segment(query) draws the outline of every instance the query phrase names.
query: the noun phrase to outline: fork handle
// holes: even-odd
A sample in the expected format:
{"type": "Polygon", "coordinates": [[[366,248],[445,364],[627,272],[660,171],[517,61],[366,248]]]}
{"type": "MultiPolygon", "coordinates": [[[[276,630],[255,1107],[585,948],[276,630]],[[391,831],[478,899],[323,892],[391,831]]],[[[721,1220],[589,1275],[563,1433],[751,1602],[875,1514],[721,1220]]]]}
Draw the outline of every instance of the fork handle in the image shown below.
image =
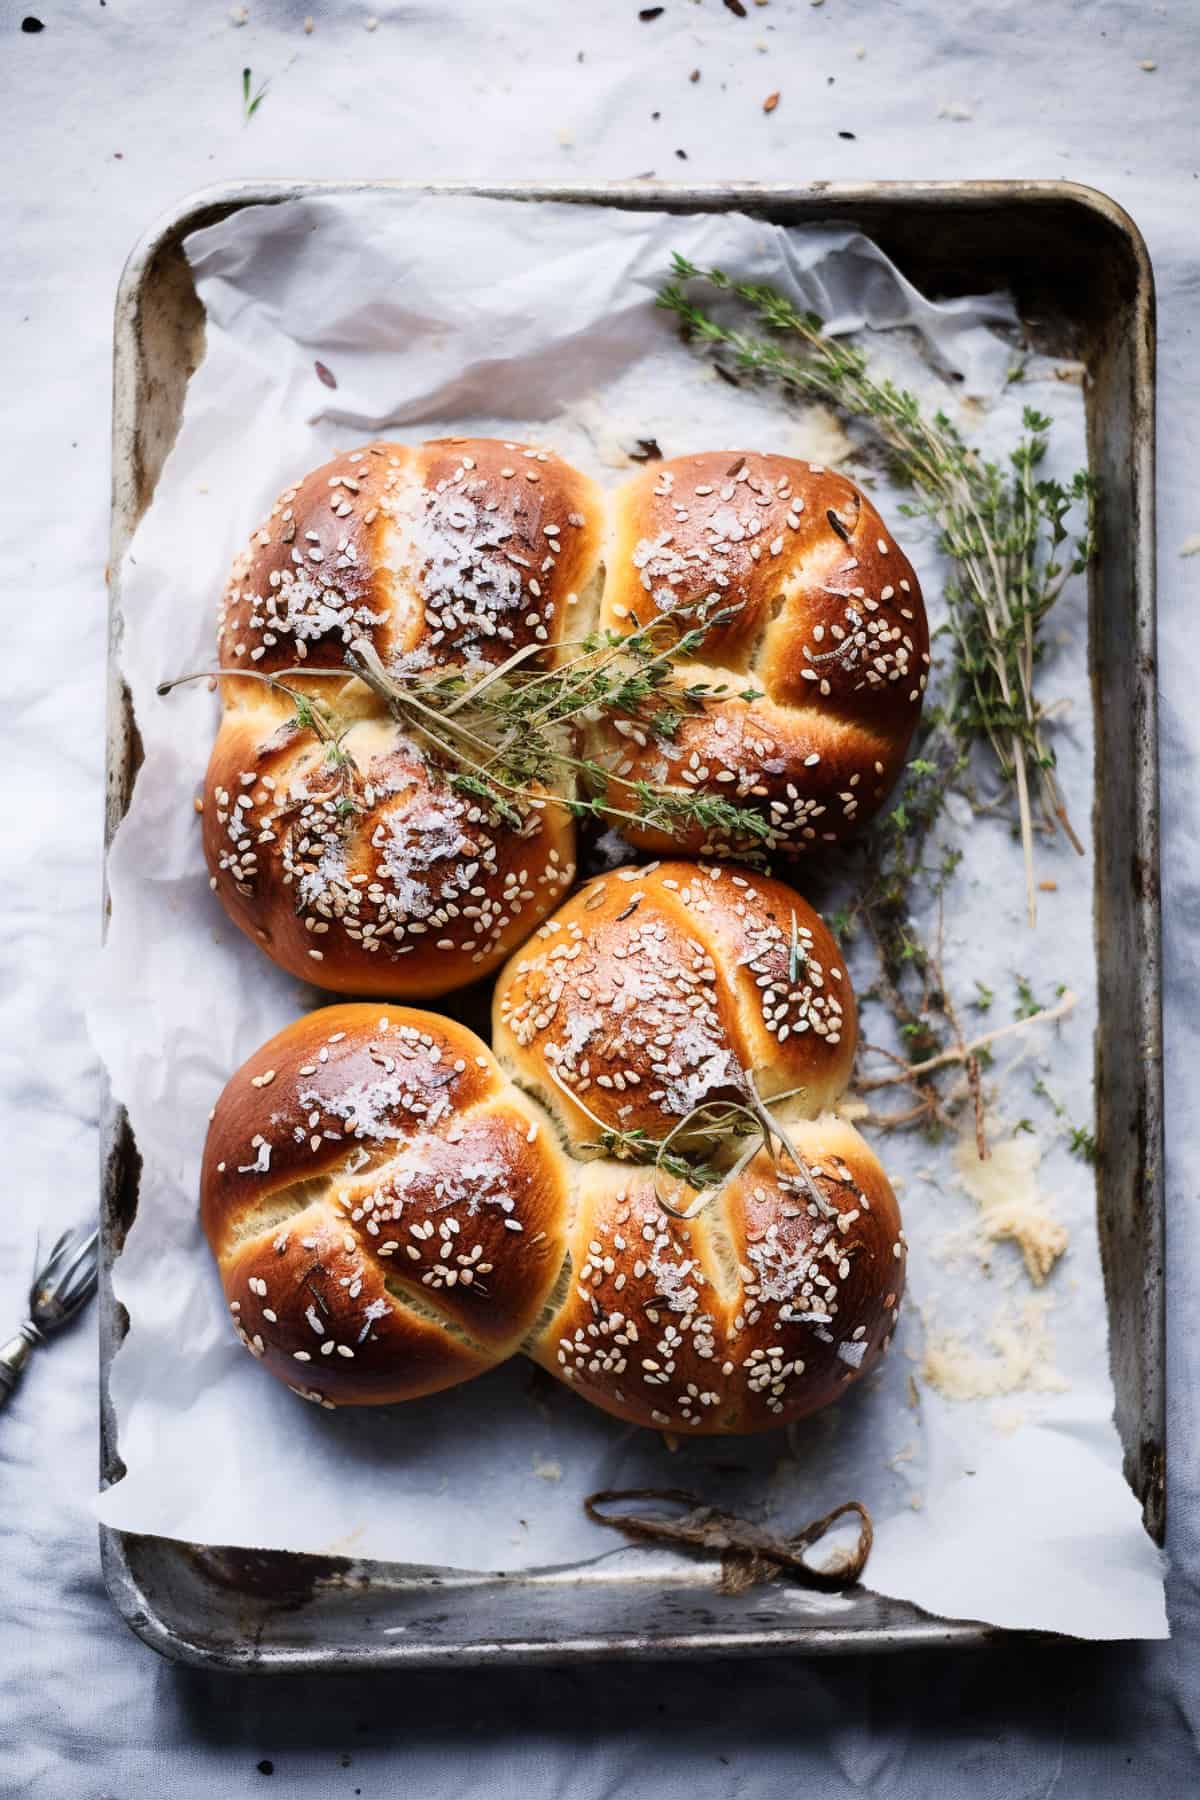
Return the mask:
{"type": "Polygon", "coordinates": [[[0,1347],[0,1410],[5,1406],[18,1385],[35,1347],[44,1341],[42,1334],[32,1322],[28,1320],[21,1325],[16,1334],[0,1347]]]}

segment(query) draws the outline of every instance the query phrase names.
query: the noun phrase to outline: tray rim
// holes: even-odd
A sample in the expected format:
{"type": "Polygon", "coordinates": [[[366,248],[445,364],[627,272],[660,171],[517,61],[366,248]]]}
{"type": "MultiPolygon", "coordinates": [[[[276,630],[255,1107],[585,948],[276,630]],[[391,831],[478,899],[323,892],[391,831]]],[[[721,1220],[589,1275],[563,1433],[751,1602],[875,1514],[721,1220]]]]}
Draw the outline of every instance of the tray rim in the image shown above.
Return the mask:
{"type": "MultiPolygon", "coordinates": [[[[113,835],[128,805],[136,729],[120,670],[120,565],[138,520],[136,450],[142,374],[137,327],[142,286],[156,258],[191,232],[249,205],[271,205],[306,196],[383,192],[620,206],[642,210],[749,210],[818,202],[829,214],[892,203],[917,211],[1006,204],[1071,206],[1099,217],[1121,237],[1133,273],[1132,424],[1129,489],[1135,526],[1132,548],[1136,638],[1144,679],[1144,737],[1134,736],[1135,786],[1142,803],[1134,821],[1134,850],[1155,879],[1134,900],[1138,944],[1150,978],[1140,988],[1146,1112],[1141,1177],[1148,1200],[1146,1236],[1158,1266],[1158,1287],[1148,1290],[1140,1324],[1158,1379],[1141,1397],[1158,1447],[1156,1486],[1145,1498],[1146,1529],[1161,1543],[1165,1486],[1165,1312],[1161,1269],[1164,1223],[1157,726],[1155,516],[1155,307],[1153,269],[1143,235],[1125,208],[1098,189],[1066,179],[1027,179],[681,183],[653,181],[487,183],[454,180],[250,178],[204,186],[182,197],[151,223],[134,244],[119,279],[114,308],[113,449],[108,612],[106,802],[102,897],[102,938],[110,911],[106,864],[113,835]]],[[[378,1667],[521,1663],[767,1653],[844,1653],[1036,1640],[1048,1635],[934,1617],[909,1606],[906,1623],[879,1627],[813,1627],[800,1617],[789,1631],[717,1630],[655,1636],[598,1636],[401,1645],[349,1653],[345,1647],[274,1648],[261,1659],[191,1641],[169,1621],[138,1580],[130,1550],[139,1543],[168,1544],[185,1555],[189,1546],[99,1524],[102,1573],[113,1605],[132,1630],[161,1655],[193,1666],[274,1672],[378,1667]]],[[[106,1487],[119,1458],[108,1374],[123,1331],[110,1280],[118,1250],[108,1232],[109,1201],[138,1160],[132,1134],[103,1069],[100,1111],[101,1231],[100,1415],[101,1485],[106,1487]]],[[[299,1563],[323,1560],[279,1551],[299,1563]]],[[[482,1583],[518,1579],[496,1574],[482,1583]]]]}

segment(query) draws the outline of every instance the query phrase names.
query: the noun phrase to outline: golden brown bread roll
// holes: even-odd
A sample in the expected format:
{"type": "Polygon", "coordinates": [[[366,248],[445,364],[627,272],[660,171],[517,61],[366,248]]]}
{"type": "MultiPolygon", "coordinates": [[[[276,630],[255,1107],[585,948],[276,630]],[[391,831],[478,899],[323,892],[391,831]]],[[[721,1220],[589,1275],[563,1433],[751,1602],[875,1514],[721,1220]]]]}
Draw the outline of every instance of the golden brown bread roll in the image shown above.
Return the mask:
{"type": "Polygon", "coordinates": [[[802,1166],[761,1153],[715,1194],[691,1187],[665,1196],[690,1218],[673,1217],[658,1202],[653,1169],[610,1160],[583,1163],[575,1179],[568,1282],[560,1304],[528,1342],[528,1353],[595,1403],[632,1422],[679,1432],[746,1432],[788,1422],[822,1406],[875,1363],[889,1340],[904,1282],[905,1251],[896,1200],[876,1157],[857,1132],[830,1112],[849,1079],[856,1043],[856,1009],[844,965],[828,930],[796,892],[778,881],[730,867],[669,862],[613,872],[585,884],[501,971],[494,994],[493,1041],[503,1067],[558,1118],[576,1156],[604,1151],[648,1156],[699,1107],[771,1098],[802,1166]]]}
{"type": "Polygon", "coordinates": [[[563,1303],[536,1333],[528,1349],[537,1361],[593,1403],[632,1423],[690,1434],[753,1432],[793,1421],[830,1402],[875,1363],[890,1340],[904,1281],[904,1244],[895,1197],[875,1157],[853,1126],[829,1115],[790,1126],[789,1134],[810,1167],[815,1194],[793,1169],[761,1153],[692,1220],[672,1219],[657,1203],[651,1171],[605,1161],[584,1165],[579,1174],[570,1240],[571,1278],[563,1303]]]}
{"type": "Polygon", "coordinates": [[[396,720],[372,690],[356,678],[308,677],[304,669],[343,670],[348,649],[361,639],[391,676],[483,671],[528,645],[544,646],[526,666],[552,662],[578,611],[590,623],[598,581],[603,518],[599,496],[589,479],[546,451],[493,440],[443,439],[416,448],[379,442],[337,457],[283,494],[234,567],[218,621],[219,666],[284,679],[302,703],[257,679],[222,680],[223,718],[205,781],[204,840],[212,885],[236,924],[293,974],[338,992],[432,997],[473,980],[499,964],[566,892],[574,875],[574,825],[561,803],[527,806],[520,829],[502,821],[488,803],[454,786],[456,768],[396,720]]]}
{"type": "Polygon", "coordinates": [[[509,1074],[561,1118],[574,1147],[598,1138],[598,1126],[661,1140],[693,1108],[705,1101],[745,1097],[745,1075],[754,1077],[763,1099],[800,1089],[781,1109],[782,1117],[811,1117],[834,1104],[847,1084],[856,1049],[856,1006],[843,961],[825,925],[800,896],[784,883],[734,867],[680,861],[617,870],[584,884],[515,955],[497,979],[493,1005],[493,1045],[509,1074]]]}
{"type": "Polygon", "coordinates": [[[681,630],[706,628],[672,673],[677,705],[661,686],[632,714],[579,707],[593,758],[611,772],[606,799],[626,836],[641,847],[732,855],[754,846],[790,853],[841,839],[875,811],[898,774],[920,710],[930,656],[919,583],[870,503],[846,478],[789,458],[717,451],[648,466],[607,502],[585,476],[549,452],[509,442],[451,438],[413,448],[382,441],[337,457],[284,492],[235,565],[220,612],[218,644],[222,680],[223,717],[207,776],[203,835],[211,882],[235,923],[287,970],[333,991],[415,997],[440,995],[495,969],[570,888],[576,855],[569,759],[505,803],[480,792],[462,712],[447,741],[444,714],[420,712],[419,683],[457,674],[472,682],[524,650],[523,676],[554,665],[594,620],[618,637],[666,616],[681,630]],[[346,664],[366,651],[383,679],[410,685],[405,724],[346,664]],[[710,801],[708,820],[662,818],[673,794],[710,801]],[[758,814],[758,834],[713,814],[715,801],[758,814]],[[658,791],[651,826],[637,783],[658,791]]]}
{"type": "MultiPolygon", "coordinates": [[[[793,854],[844,838],[873,815],[898,776],[920,713],[929,667],[928,627],[916,574],[867,497],[844,476],[794,459],[751,452],[710,452],[647,465],[615,494],[600,624],[623,635],[666,614],[684,630],[717,616],[696,656],[679,667],[678,682],[721,688],[664,737],[647,717],[603,718],[592,728],[593,749],[615,773],[609,796],[614,807],[637,810],[628,784],[646,780],[754,808],[766,821],[768,848],[793,854]]],[[[756,841],[716,826],[696,825],[667,834],[620,821],[621,831],[634,843],[651,850],[728,855],[756,841]]]]}
{"type": "Polygon", "coordinates": [[[257,1051],[230,1080],[213,1110],[202,1170],[201,1216],[237,1329],[252,1353],[304,1398],[328,1405],[398,1401],[437,1391],[482,1372],[514,1354],[536,1322],[561,1272],[569,1212],[568,1165],[538,1108],[506,1081],[489,1050],[469,1029],[436,1014],[375,1004],[330,1007],[298,1019],[257,1051]]]}

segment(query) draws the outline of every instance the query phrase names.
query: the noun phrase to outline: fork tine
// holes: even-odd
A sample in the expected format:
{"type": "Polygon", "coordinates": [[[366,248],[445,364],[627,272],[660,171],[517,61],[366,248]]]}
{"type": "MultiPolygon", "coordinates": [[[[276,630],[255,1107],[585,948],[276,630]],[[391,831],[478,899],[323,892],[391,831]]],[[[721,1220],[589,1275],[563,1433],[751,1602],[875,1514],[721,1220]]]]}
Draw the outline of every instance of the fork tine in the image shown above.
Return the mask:
{"type": "Polygon", "coordinates": [[[96,1290],[98,1276],[98,1270],[94,1262],[80,1278],[75,1287],[60,1295],[60,1305],[65,1317],[69,1317],[79,1310],[96,1290]]]}
{"type": "Polygon", "coordinates": [[[98,1230],[94,1229],[84,1238],[75,1228],[64,1233],[34,1278],[29,1297],[30,1316],[45,1329],[64,1320],[80,1308],[96,1286],[98,1230]]]}
{"type": "Polygon", "coordinates": [[[55,1274],[57,1264],[71,1242],[74,1234],[69,1228],[59,1236],[43,1263],[39,1246],[35,1243],[34,1285],[43,1283],[55,1274]]]}
{"type": "Polygon", "coordinates": [[[57,1274],[56,1285],[65,1290],[69,1285],[72,1277],[81,1264],[93,1255],[98,1241],[98,1230],[94,1229],[89,1236],[81,1242],[68,1263],[57,1274]]]}

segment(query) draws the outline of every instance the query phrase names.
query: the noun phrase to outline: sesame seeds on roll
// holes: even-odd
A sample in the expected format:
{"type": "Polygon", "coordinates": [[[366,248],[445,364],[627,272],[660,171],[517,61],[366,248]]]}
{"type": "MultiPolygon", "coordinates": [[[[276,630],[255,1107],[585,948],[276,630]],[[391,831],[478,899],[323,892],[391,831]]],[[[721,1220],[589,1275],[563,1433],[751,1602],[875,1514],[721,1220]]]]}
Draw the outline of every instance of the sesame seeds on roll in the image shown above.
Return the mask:
{"type": "Polygon", "coordinates": [[[679,1433],[751,1432],[790,1422],[835,1399],[887,1349],[904,1283],[905,1245],[895,1198],[876,1157],[852,1126],[832,1112],[848,1078],[857,1025],[838,950],[819,918],[784,884],[734,869],[677,862],[619,871],[586,885],[505,968],[495,991],[494,1054],[464,1026],[429,1012],[354,1003],[298,1019],[252,1056],[229,1082],[213,1113],[202,1171],[202,1221],[242,1344],[302,1397],[327,1406],[403,1400],[461,1383],[522,1350],[602,1409],[634,1423],[679,1433]],[[660,1191],[653,1152],[696,1108],[723,1101],[753,1125],[748,1101],[760,1094],[786,1123],[787,1155],[751,1138],[730,1178],[660,1191]]]}
{"type": "Polygon", "coordinates": [[[856,1054],[857,1010],[842,955],[820,917],[785,883],[720,860],[747,848],[726,806],[677,808],[676,794],[753,809],[763,825],[754,845],[787,854],[838,841],[874,812],[901,768],[927,684],[928,636],[917,577],[866,497],[843,476],[787,458],[721,451],[647,466],[608,503],[588,479],[549,452],[509,442],[451,438],[415,447],[379,442],[335,458],[284,493],[234,568],[219,618],[222,716],[201,811],[211,883],[236,925],[295,975],[347,995],[439,996],[495,971],[491,1050],[451,1019],[376,1003],[331,1008],[290,1025],[234,1074],[213,1113],[202,1178],[202,1219],[242,1343],[298,1393],[325,1406],[402,1400],[455,1385],[523,1350],[596,1405],[628,1421],[680,1433],[756,1431],[799,1418],[842,1393],[887,1348],[903,1286],[905,1247],[893,1191],[869,1147],[836,1112],[856,1054]],[[574,772],[593,757],[609,772],[605,795],[623,830],[638,847],[705,854],[609,871],[575,890],[574,772]],[[633,649],[586,637],[595,616],[614,639],[671,616],[690,639],[670,678],[604,682],[633,649]],[[546,687],[525,688],[493,740],[472,733],[471,697],[507,695],[504,682],[586,663],[600,642],[599,686],[546,701],[546,687]],[[546,714],[563,727],[562,769],[529,722],[546,714]],[[495,758],[519,739],[528,749],[506,784],[495,758]],[[665,1145],[676,1163],[670,1200],[658,1184],[665,1145]]]}
{"type": "Polygon", "coordinates": [[[326,1405],[395,1402],[437,1391],[483,1372],[516,1351],[544,1308],[561,1271],[568,1217],[568,1166],[537,1108],[507,1082],[489,1051],[468,1028],[434,1014],[376,1004],[330,1007],[300,1018],[259,1049],[231,1078],[213,1110],[202,1171],[201,1217],[234,1323],[246,1348],[304,1398],[326,1405]]]}
{"type": "Polygon", "coordinates": [[[781,882],[730,866],[664,862],[605,874],[582,886],[511,960],[496,982],[492,1040],[503,1067],[563,1120],[575,1148],[597,1138],[597,1126],[661,1140],[694,1108],[709,1101],[745,1098],[747,1074],[755,1079],[763,1099],[795,1090],[784,1116],[810,1116],[833,1104],[849,1080],[856,1044],[856,1006],[842,959],[826,927],[802,898],[781,882]]]}
{"type": "Polygon", "coordinates": [[[574,875],[574,823],[554,787],[532,788],[518,822],[499,817],[487,797],[462,792],[457,763],[401,723],[345,662],[363,644],[392,678],[481,672],[526,649],[529,668],[553,666],[560,640],[594,612],[603,524],[599,496],[587,478],[545,450],[493,440],[445,439],[415,447],[379,442],[336,458],[284,492],[233,568],[218,622],[220,668],[286,680],[290,692],[230,673],[221,682],[224,713],[206,779],[204,835],[211,884],[236,924],[280,964],[308,981],[337,991],[420,997],[448,992],[495,967],[568,890],[574,875]],[[336,741],[311,718],[314,703],[336,715],[336,741]],[[346,670],[344,681],[306,672],[346,670]]]}
{"type": "Polygon", "coordinates": [[[528,1353],[585,1399],[632,1423],[684,1434],[749,1433],[792,1422],[827,1404],[873,1367],[890,1342],[904,1285],[905,1247],[894,1195],[872,1151],[853,1127],[829,1117],[796,1125],[792,1134],[810,1165],[816,1196],[793,1171],[779,1168],[763,1153],[688,1222],[668,1217],[657,1203],[651,1171],[608,1162],[589,1164],[582,1170],[570,1249],[573,1275],[560,1306],[537,1332],[528,1353]]]}
{"type": "Polygon", "coordinates": [[[666,862],[601,875],[573,895],[501,972],[494,995],[493,1040],[501,1065],[558,1120],[577,1165],[567,1283],[526,1349],[579,1394],[629,1422],[681,1433],[748,1432],[790,1422],[833,1400],[886,1350],[903,1286],[904,1246],[896,1200],[875,1155],[853,1127],[832,1112],[848,1081],[856,1045],[856,1008],[840,953],[823,923],[798,894],[780,882],[729,866],[666,862]],[[760,1151],[729,1181],[672,1192],[668,1212],[657,1191],[653,1152],[699,1108],[746,1104],[755,1094],[769,1103],[805,1166],[760,1151]]]}
{"type": "MultiPolygon", "coordinates": [[[[614,774],[610,792],[614,808],[629,808],[634,783],[647,781],[753,808],[763,817],[768,847],[791,855],[842,840],[873,815],[898,777],[920,712],[929,669],[928,630],[917,576],[868,498],[844,476],[794,459],[757,453],[709,452],[653,464],[627,482],[614,499],[615,521],[601,609],[601,625],[623,635],[660,617],[676,616],[682,631],[715,617],[698,651],[677,669],[679,683],[720,689],[693,708],[673,733],[656,732],[651,718],[606,718],[593,727],[592,747],[614,774]]],[[[734,855],[752,842],[700,824],[670,834],[621,822],[626,836],[644,849],[734,855]]]]}

